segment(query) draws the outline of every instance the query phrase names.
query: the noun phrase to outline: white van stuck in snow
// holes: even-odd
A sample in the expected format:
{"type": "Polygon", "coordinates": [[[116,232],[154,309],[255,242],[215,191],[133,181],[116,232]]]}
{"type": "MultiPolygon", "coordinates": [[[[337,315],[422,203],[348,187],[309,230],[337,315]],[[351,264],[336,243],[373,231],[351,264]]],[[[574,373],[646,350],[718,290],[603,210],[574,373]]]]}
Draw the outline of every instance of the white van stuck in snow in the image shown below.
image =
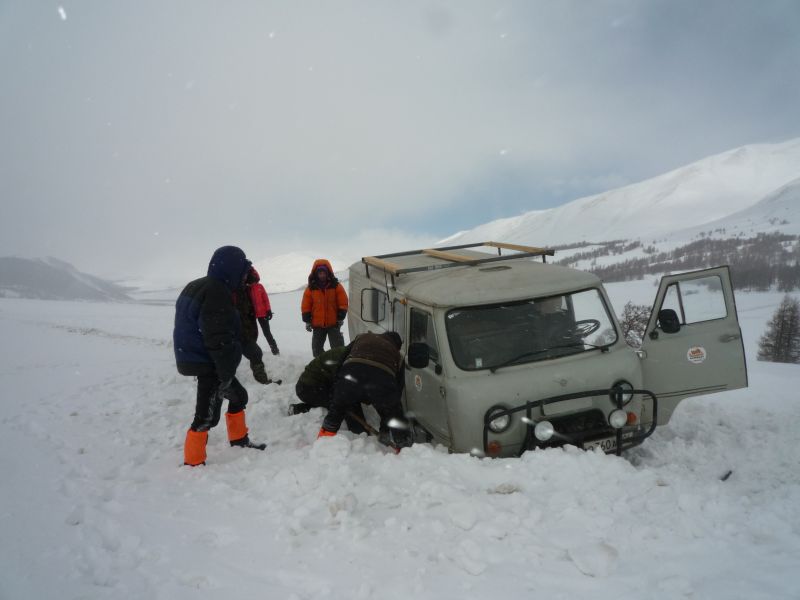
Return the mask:
{"type": "Polygon", "coordinates": [[[628,347],[600,279],[591,273],[545,263],[553,250],[495,242],[486,242],[365,257],[349,268],[349,331],[351,339],[366,331],[396,331],[401,335],[406,358],[403,403],[412,427],[414,441],[442,443],[452,451],[495,457],[520,455],[527,450],[567,444],[617,453],[641,443],[660,425],[666,424],[680,401],[688,397],[747,387],[747,370],[728,266],[662,277],[641,349],[628,347]],[[496,254],[476,250],[491,247],[496,254]]]}

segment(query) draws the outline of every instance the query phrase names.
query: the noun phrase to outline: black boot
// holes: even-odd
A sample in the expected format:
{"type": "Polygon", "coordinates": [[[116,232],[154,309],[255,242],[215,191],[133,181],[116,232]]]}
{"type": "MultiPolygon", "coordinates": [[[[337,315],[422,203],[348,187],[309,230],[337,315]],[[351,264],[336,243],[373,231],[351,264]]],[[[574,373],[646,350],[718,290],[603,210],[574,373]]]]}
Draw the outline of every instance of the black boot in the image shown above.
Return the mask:
{"type": "Polygon", "coordinates": [[[310,411],[312,407],[305,403],[298,403],[294,404],[290,404],[288,411],[289,416],[293,415],[302,414],[306,413],[310,411]]]}
{"type": "Polygon", "coordinates": [[[248,435],[245,435],[245,437],[235,440],[230,441],[230,445],[233,447],[251,448],[259,450],[265,450],[267,443],[255,443],[251,442],[248,435]]]}
{"type": "Polygon", "coordinates": [[[260,383],[265,384],[269,384],[272,382],[267,373],[263,362],[251,362],[251,367],[255,380],[260,383]]]}

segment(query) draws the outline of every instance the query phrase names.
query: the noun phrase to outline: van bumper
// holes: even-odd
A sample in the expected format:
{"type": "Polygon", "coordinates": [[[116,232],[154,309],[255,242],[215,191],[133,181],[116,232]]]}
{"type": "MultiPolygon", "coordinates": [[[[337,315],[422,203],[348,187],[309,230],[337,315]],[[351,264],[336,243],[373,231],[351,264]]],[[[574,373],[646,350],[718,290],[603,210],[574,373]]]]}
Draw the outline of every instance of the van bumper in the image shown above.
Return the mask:
{"type": "Polygon", "coordinates": [[[617,429],[610,426],[605,415],[599,407],[553,417],[545,417],[542,408],[548,404],[589,397],[608,396],[616,408],[624,410],[622,395],[618,389],[599,389],[550,397],[532,401],[509,409],[488,411],[484,417],[483,430],[483,451],[486,456],[497,455],[492,452],[489,426],[490,422],[503,416],[524,413],[526,428],[525,436],[519,448],[518,455],[537,448],[555,447],[570,444],[585,449],[598,448],[605,452],[620,455],[623,451],[640,444],[653,433],[656,427],[658,414],[658,401],[656,395],[650,390],[634,389],[627,393],[641,396],[643,402],[650,401],[652,421],[647,429],[643,425],[627,426],[617,429]],[[534,437],[534,429],[537,423],[545,420],[552,422],[556,434],[550,440],[543,442],[534,437]]]}

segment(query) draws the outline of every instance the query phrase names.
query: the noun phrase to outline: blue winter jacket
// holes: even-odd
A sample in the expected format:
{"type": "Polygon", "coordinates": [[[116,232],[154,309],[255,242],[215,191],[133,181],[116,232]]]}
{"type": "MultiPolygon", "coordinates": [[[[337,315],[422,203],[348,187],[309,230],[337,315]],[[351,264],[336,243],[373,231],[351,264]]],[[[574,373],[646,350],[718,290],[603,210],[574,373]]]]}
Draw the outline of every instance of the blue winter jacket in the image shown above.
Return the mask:
{"type": "Polygon", "coordinates": [[[208,267],[207,276],[193,281],[186,286],[177,299],[173,339],[174,349],[178,371],[182,374],[192,376],[217,374],[222,381],[232,378],[241,359],[240,318],[233,302],[233,292],[240,287],[251,265],[242,250],[234,246],[225,246],[215,250],[208,267]]]}

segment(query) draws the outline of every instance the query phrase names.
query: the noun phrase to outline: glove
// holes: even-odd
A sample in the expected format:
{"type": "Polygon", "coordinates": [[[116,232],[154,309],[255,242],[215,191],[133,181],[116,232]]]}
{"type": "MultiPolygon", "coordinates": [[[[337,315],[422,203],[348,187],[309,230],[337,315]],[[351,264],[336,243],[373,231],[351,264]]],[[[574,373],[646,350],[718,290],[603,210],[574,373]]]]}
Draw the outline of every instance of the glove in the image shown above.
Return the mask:
{"type": "Polygon", "coordinates": [[[306,323],[306,324],[305,328],[307,332],[312,332],[313,329],[311,323],[306,323]]]}
{"type": "Polygon", "coordinates": [[[341,328],[344,322],[343,320],[339,320],[338,322],[337,320],[337,327],[341,328]]]}
{"type": "Polygon", "coordinates": [[[267,320],[271,320],[273,317],[273,313],[271,310],[267,312],[266,316],[267,320]]]}

